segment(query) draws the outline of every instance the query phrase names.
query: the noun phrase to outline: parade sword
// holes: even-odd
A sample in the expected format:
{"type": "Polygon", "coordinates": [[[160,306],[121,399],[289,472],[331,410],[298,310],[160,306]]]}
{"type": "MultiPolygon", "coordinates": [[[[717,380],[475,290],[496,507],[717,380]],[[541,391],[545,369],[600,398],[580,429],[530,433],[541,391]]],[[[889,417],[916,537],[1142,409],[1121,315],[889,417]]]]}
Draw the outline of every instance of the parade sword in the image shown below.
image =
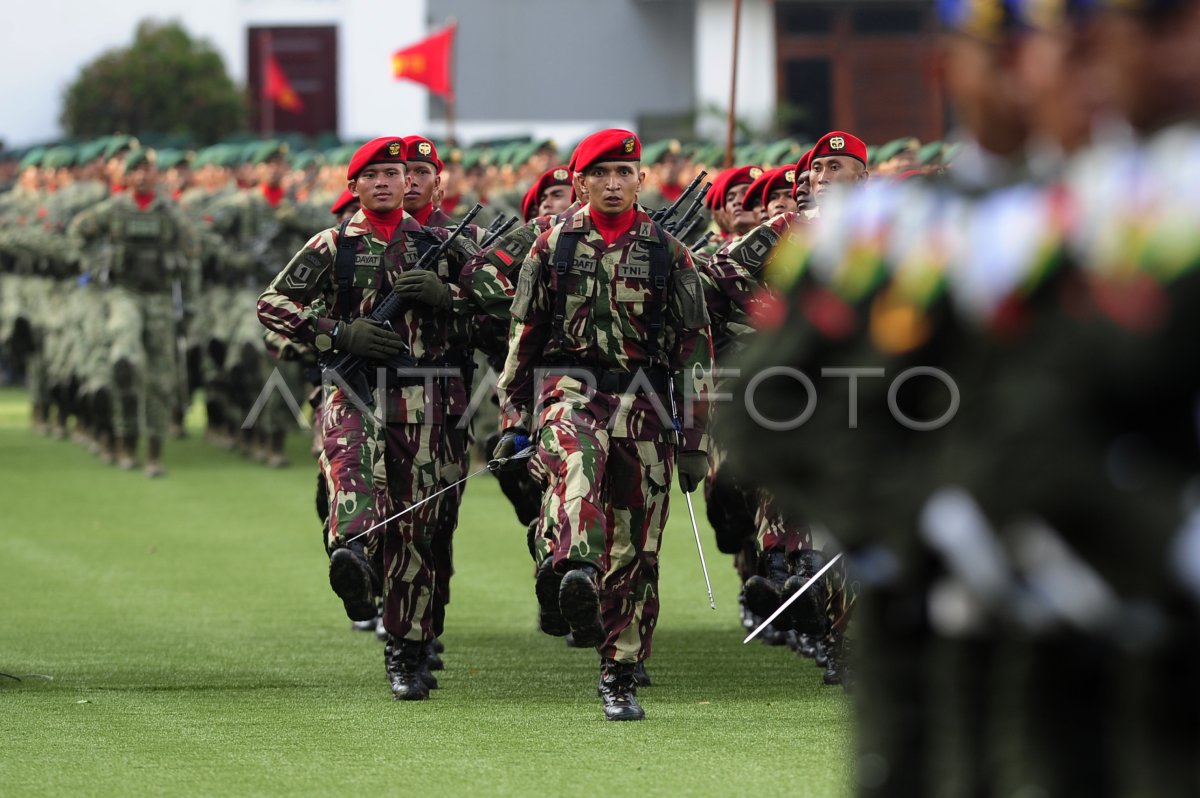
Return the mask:
{"type": "MultiPolygon", "coordinates": [[[[700,561],[706,585],[710,607],[715,610],[715,601],[707,568],[690,493],[685,491],[684,495],[696,541],[700,561]]],[[[680,429],[680,421],[675,400],[673,379],[668,377],[668,395],[671,407],[677,450],[678,454],[682,449],[682,441],[680,429]]]]}
{"type": "Polygon", "coordinates": [[[432,500],[486,471],[495,471],[513,461],[525,460],[532,456],[536,448],[527,444],[523,450],[509,457],[490,460],[486,465],[474,472],[452,483],[421,500],[379,522],[360,533],[346,540],[347,544],[399,518],[432,500]]]}
{"type": "Polygon", "coordinates": [[[800,588],[793,594],[775,611],[744,639],[743,644],[749,643],[779,616],[804,593],[842,557],[840,551],[800,588]]]}

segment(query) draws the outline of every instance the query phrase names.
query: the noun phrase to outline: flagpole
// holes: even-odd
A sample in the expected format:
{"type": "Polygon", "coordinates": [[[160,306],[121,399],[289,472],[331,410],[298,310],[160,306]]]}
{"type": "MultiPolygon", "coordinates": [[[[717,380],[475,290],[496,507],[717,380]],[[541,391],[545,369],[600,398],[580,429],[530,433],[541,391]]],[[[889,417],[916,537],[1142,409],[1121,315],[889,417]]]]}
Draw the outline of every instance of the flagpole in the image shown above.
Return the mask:
{"type": "Polygon", "coordinates": [[[267,96],[267,88],[269,69],[269,62],[272,52],[271,33],[264,29],[259,35],[260,51],[260,79],[262,83],[259,94],[262,106],[261,113],[261,119],[264,137],[269,137],[273,135],[274,119],[274,98],[267,96]]]}
{"type": "Polygon", "coordinates": [[[455,129],[457,92],[456,85],[455,55],[457,18],[451,17],[448,21],[448,26],[454,29],[451,39],[451,50],[449,60],[450,81],[451,93],[446,104],[447,142],[450,147],[457,146],[455,129]]]}
{"type": "Polygon", "coordinates": [[[726,143],[724,162],[725,168],[731,168],[733,164],[734,138],[736,111],[736,94],[738,66],[741,0],[733,0],[733,37],[730,94],[727,122],[726,143]]]}

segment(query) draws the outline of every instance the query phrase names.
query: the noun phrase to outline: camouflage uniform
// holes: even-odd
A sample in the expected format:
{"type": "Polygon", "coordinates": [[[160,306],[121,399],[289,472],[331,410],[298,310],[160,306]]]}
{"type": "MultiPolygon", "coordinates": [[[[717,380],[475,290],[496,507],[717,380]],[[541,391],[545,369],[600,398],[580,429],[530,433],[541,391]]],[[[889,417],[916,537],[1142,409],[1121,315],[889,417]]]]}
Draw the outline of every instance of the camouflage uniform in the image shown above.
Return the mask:
{"type": "Polygon", "coordinates": [[[108,248],[107,261],[89,264],[98,283],[108,286],[109,311],[107,328],[114,394],[113,430],[119,439],[135,440],[140,430],[152,439],[163,440],[169,421],[177,375],[174,342],[175,325],[170,294],[171,282],[184,272],[189,243],[184,224],[169,201],[157,197],[143,210],[128,196],[118,193],[88,211],[83,212],[71,223],[70,234],[84,250],[93,242],[103,242],[108,248]]]}
{"type": "MultiPolygon", "coordinates": [[[[587,563],[601,573],[600,598],[604,637],[597,647],[602,657],[626,664],[648,658],[658,614],[658,551],[668,503],[675,458],[670,419],[661,418],[666,379],[673,379],[680,402],[706,397],[712,367],[710,334],[699,278],[687,250],[668,237],[669,283],[656,289],[648,279],[649,247],[662,246],[649,216],[639,209],[632,229],[608,246],[591,222],[589,205],[538,238],[523,264],[514,305],[508,357],[499,387],[506,426],[538,430],[531,470],[548,485],[542,502],[541,531],[552,539],[554,568],[561,573],[587,563]],[[580,234],[573,261],[561,275],[551,263],[560,237],[567,233],[580,234]],[[600,388],[590,397],[580,375],[552,374],[536,385],[535,370],[545,367],[590,369],[600,388]],[[658,384],[634,394],[622,381],[642,369],[662,377],[658,384]],[[657,305],[662,332],[652,328],[653,304],[657,305]],[[558,301],[564,317],[556,322],[558,301]]],[[[708,451],[706,409],[702,400],[682,432],[684,451],[708,451]]]]}
{"type": "MultiPolygon", "coordinates": [[[[335,382],[324,385],[323,446],[320,461],[331,505],[326,547],[333,550],[376,524],[387,511],[417,503],[439,489],[447,465],[458,460],[458,453],[449,449],[446,425],[465,413],[466,394],[460,375],[434,379],[426,386],[424,379],[393,375],[373,395],[378,413],[364,413],[335,382]]],[[[312,346],[319,332],[329,334],[338,321],[365,316],[390,289],[393,276],[411,268],[419,258],[415,238],[426,233],[411,217],[405,217],[389,243],[377,239],[361,210],[347,224],[345,236],[354,238],[356,264],[350,296],[341,304],[333,269],[338,243],[338,228],[327,229],[312,238],[259,298],[258,310],[261,323],[295,342],[312,346]]],[[[451,493],[367,535],[367,552],[383,566],[384,626],[394,638],[429,641],[437,632],[432,597],[437,576],[431,547],[439,516],[456,500],[451,493]]],[[[506,282],[493,281],[487,272],[477,272],[465,289],[451,282],[449,311],[436,311],[411,305],[392,326],[408,340],[415,367],[445,367],[451,326],[456,317],[471,316],[488,303],[508,303],[512,288],[506,282]]],[[[451,281],[451,266],[444,258],[436,267],[444,281],[451,281]]],[[[473,253],[467,242],[453,260],[461,264],[473,253]]],[[[445,231],[432,231],[437,238],[445,238],[445,231]]]]}

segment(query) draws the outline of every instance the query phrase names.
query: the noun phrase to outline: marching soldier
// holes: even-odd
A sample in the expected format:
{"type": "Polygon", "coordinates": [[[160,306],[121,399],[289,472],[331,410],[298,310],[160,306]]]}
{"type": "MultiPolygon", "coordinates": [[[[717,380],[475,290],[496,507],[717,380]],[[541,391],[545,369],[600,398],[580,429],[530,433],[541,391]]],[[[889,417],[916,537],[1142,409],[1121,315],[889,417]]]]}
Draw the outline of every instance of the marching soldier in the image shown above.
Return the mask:
{"type": "Polygon", "coordinates": [[[601,658],[600,695],[609,720],[641,720],[645,715],[636,698],[635,669],[650,653],[658,612],[658,547],[667,515],[671,476],[677,467],[681,488],[690,492],[701,483],[707,468],[707,435],[703,399],[711,366],[709,326],[699,279],[686,248],[660,230],[635,203],[642,181],[639,139],[630,131],[611,129],[590,135],[577,148],[575,184],[588,190],[589,204],[539,237],[523,265],[512,313],[509,352],[500,386],[506,428],[494,456],[507,459],[517,452],[519,439],[535,431],[532,470],[548,484],[542,506],[541,529],[553,539],[553,568],[536,588],[540,603],[554,602],[578,642],[596,646],[601,658]],[[670,393],[699,405],[683,425],[680,452],[673,451],[670,393]],[[546,368],[557,370],[539,381],[536,377],[546,368]]]}

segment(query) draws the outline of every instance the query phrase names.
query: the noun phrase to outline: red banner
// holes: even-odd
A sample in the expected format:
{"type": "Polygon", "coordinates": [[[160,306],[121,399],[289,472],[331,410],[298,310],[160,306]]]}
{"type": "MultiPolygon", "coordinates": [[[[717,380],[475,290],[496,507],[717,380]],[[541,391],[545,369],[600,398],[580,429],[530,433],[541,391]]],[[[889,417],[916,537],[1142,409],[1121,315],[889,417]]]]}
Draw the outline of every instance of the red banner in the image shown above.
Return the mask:
{"type": "Polygon", "coordinates": [[[396,51],[392,57],[393,76],[397,79],[406,79],[425,85],[435,94],[451,98],[454,94],[452,71],[453,42],[457,25],[451,24],[446,28],[409,47],[396,51]]]}
{"type": "Polygon", "coordinates": [[[299,96],[286,77],[275,56],[271,53],[265,61],[265,78],[263,84],[263,94],[281,109],[292,112],[298,112],[303,110],[303,104],[299,96]]]}

